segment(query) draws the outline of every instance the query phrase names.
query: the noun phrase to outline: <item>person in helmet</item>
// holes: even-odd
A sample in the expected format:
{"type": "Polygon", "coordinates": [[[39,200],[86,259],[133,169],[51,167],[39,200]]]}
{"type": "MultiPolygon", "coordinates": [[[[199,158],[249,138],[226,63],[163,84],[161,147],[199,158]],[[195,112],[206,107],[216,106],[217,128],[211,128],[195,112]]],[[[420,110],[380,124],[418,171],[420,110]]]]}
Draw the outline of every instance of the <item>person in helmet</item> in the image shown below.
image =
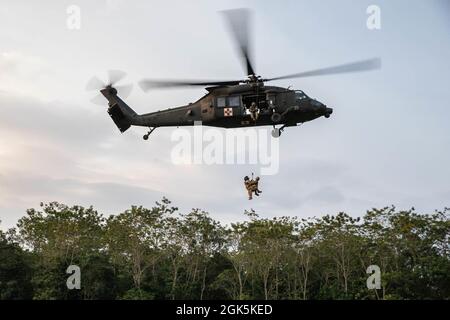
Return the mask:
{"type": "Polygon", "coordinates": [[[252,192],[254,192],[256,196],[259,196],[260,192],[261,194],[262,192],[263,191],[259,190],[259,183],[260,177],[256,177],[255,180],[250,180],[252,181],[251,184],[251,188],[252,192]]]}
{"type": "Polygon", "coordinates": [[[256,103],[257,102],[252,102],[249,108],[250,114],[253,121],[256,122],[259,116],[259,109],[256,103]]]}
{"type": "Polygon", "coordinates": [[[244,184],[246,189],[248,193],[248,196],[249,200],[252,200],[252,196],[253,192],[251,189],[252,189],[252,183],[249,177],[247,176],[245,176],[244,179],[244,184]]]}
{"type": "Polygon", "coordinates": [[[259,190],[259,182],[260,178],[258,177],[257,176],[255,180],[248,178],[250,177],[246,176],[244,178],[244,184],[246,189],[248,193],[249,200],[252,200],[253,198],[253,194],[254,192],[257,197],[263,191],[259,190]]]}

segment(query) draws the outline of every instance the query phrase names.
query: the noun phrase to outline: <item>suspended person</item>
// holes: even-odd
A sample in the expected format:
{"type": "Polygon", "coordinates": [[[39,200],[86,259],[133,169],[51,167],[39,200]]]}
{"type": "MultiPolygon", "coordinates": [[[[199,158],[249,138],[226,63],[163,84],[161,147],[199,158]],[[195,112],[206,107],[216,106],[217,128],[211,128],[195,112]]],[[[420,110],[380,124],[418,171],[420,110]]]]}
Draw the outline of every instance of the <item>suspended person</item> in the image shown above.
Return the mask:
{"type": "Polygon", "coordinates": [[[259,183],[260,177],[256,177],[256,178],[254,181],[252,178],[251,182],[252,180],[251,184],[251,188],[252,192],[254,192],[256,196],[259,196],[260,192],[261,194],[262,192],[263,191],[259,190],[259,183]]]}
{"type": "Polygon", "coordinates": [[[252,200],[253,198],[253,194],[254,192],[257,197],[263,191],[259,190],[259,182],[260,178],[258,176],[254,181],[253,178],[253,173],[252,175],[252,179],[251,179],[247,176],[244,177],[244,184],[248,194],[249,200],[252,200]]]}
{"type": "Polygon", "coordinates": [[[251,189],[252,187],[252,183],[249,177],[247,176],[245,176],[244,179],[244,184],[248,194],[248,199],[251,200],[252,200],[252,193],[253,193],[251,189]]]}

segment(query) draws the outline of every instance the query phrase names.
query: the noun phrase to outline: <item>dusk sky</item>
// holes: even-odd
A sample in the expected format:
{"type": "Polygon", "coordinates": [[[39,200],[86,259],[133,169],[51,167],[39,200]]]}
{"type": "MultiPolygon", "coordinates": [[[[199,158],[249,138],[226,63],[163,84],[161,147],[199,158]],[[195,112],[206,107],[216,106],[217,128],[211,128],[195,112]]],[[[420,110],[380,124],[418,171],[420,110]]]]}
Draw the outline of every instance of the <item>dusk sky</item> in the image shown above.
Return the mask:
{"type": "Polygon", "coordinates": [[[395,205],[402,209],[414,207],[419,211],[428,212],[450,206],[450,6],[447,0],[271,1],[44,1],[0,0],[0,211],[1,229],[12,227],[28,208],[38,207],[40,202],[58,201],[69,204],[92,205],[106,215],[118,213],[134,205],[151,206],[165,195],[183,213],[194,207],[208,211],[214,218],[226,223],[244,219],[243,211],[253,208],[263,217],[288,215],[306,217],[343,211],[359,217],[369,208],[395,205]],[[241,79],[245,74],[219,10],[248,7],[253,13],[253,52],[256,72],[266,78],[377,57],[382,58],[382,69],[370,72],[278,81],[273,84],[302,90],[335,110],[329,119],[321,118],[295,128],[287,128],[280,139],[280,169],[277,175],[262,177],[261,188],[264,194],[252,201],[247,200],[242,181],[243,176],[259,170],[258,165],[175,165],[171,160],[173,128],[158,128],[146,142],[141,139],[147,128],[133,127],[122,135],[106,113],[107,102],[102,106],[89,102],[95,94],[84,89],[91,76],[105,77],[107,69],[119,69],[128,73],[125,82],[134,83],[133,93],[125,101],[138,113],[146,113],[195,101],[205,93],[205,89],[155,90],[145,93],[135,84],[143,78],[241,79]],[[377,5],[381,10],[381,30],[369,30],[366,25],[368,5],[377,5]],[[71,4],[81,8],[81,27],[78,31],[67,28],[67,9],[71,4]]]}

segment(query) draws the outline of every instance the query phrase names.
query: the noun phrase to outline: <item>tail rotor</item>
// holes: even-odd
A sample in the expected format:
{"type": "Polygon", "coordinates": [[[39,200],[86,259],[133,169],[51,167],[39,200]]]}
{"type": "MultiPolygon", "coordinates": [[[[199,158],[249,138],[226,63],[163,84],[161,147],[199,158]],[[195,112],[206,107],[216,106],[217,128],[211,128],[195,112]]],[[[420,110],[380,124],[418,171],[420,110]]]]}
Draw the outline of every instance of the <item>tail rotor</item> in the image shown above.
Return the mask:
{"type": "MultiPolygon", "coordinates": [[[[115,85],[126,77],[126,73],[120,70],[107,70],[107,82],[102,81],[99,77],[95,76],[88,81],[86,85],[86,91],[101,91],[106,89],[110,91],[110,93],[117,95],[119,92],[121,96],[124,99],[130,95],[134,85],[131,84],[115,85]]],[[[99,93],[90,100],[94,104],[104,105],[105,101],[103,95],[99,93]]]]}

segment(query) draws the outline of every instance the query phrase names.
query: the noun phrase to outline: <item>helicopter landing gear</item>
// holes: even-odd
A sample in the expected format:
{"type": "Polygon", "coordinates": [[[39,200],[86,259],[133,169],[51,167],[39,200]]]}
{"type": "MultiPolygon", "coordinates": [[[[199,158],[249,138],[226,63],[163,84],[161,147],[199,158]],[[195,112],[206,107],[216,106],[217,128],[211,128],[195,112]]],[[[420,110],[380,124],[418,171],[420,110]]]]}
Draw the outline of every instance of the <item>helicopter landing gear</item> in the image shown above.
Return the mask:
{"type": "Polygon", "coordinates": [[[272,137],[277,138],[279,138],[281,134],[281,130],[278,128],[274,128],[271,133],[272,137]]]}
{"type": "Polygon", "coordinates": [[[276,112],[272,114],[271,117],[271,121],[275,123],[278,123],[282,120],[283,116],[279,113],[276,112]]]}
{"type": "Polygon", "coordinates": [[[281,134],[284,130],[286,126],[287,125],[284,125],[279,128],[275,128],[275,126],[273,126],[273,129],[271,135],[272,133],[272,137],[277,138],[278,138],[282,135],[281,134]]]}
{"type": "Polygon", "coordinates": [[[149,136],[156,128],[157,127],[152,127],[154,128],[149,128],[149,132],[143,136],[143,138],[144,140],[148,140],[149,136]]]}

